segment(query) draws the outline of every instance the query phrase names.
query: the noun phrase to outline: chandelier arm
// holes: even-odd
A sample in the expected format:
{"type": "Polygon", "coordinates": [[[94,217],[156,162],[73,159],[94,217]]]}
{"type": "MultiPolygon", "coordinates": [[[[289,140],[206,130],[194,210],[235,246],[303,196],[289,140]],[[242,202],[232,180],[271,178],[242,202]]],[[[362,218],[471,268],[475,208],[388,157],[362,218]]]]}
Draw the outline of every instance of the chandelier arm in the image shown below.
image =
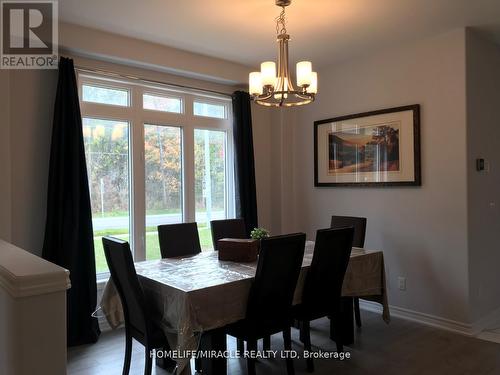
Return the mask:
{"type": "Polygon", "coordinates": [[[313,99],[309,99],[298,102],[286,102],[286,100],[282,102],[280,101],[274,102],[270,102],[262,101],[259,99],[255,99],[255,102],[261,105],[269,107],[285,107],[300,106],[305,105],[310,103],[314,100],[313,99]]]}
{"type": "Polygon", "coordinates": [[[296,91],[295,95],[300,98],[303,99],[310,99],[314,100],[315,94],[311,93],[297,93],[296,91]]]}
{"type": "Polygon", "coordinates": [[[269,99],[274,95],[273,91],[268,92],[270,93],[264,94],[263,94],[255,96],[256,99],[261,100],[265,100],[269,99]]]}
{"type": "Polygon", "coordinates": [[[286,81],[287,79],[287,90],[294,91],[294,86],[290,76],[289,69],[289,63],[288,56],[289,58],[288,44],[289,38],[288,34],[286,39],[285,37],[283,42],[284,46],[284,58],[283,62],[284,68],[284,74],[283,76],[286,81]]]}

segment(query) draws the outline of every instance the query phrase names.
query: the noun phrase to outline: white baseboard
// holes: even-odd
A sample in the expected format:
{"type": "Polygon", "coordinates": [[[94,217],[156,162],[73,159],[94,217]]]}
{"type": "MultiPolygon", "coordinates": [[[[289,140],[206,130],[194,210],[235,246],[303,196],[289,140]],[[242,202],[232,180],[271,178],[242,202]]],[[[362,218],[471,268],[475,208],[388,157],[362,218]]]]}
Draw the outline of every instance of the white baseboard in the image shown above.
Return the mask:
{"type": "Polygon", "coordinates": [[[478,320],[474,323],[472,324],[473,328],[474,331],[478,333],[487,330],[495,330],[499,328],[500,328],[500,308],[497,308],[496,310],[478,320]]]}
{"type": "Polygon", "coordinates": [[[500,345],[500,332],[496,331],[484,331],[479,334],[479,335],[475,336],[480,339],[492,342],[499,343],[500,345]]]}
{"type": "MultiPolygon", "coordinates": [[[[491,328],[499,328],[493,325],[500,323],[500,308],[494,311],[486,316],[471,324],[444,318],[433,315],[407,309],[396,306],[389,306],[391,316],[397,317],[403,319],[412,321],[437,328],[454,332],[469,336],[477,336],[486,329],[491,328]]],[[[380,313],[382,313],[382,306],[376,302],[367,301],[360,299],[360,307],[364,310],[380,313]]]]}
{"type": "MultiPolygon", "coordinates": [[[[467,335],[472,335],[471,325],[465,323],[443,318],[429,314],[419,312],[391,305],[389,308],[391,316],[420,323],[426,325],[459,333],[467,335]]],[[[369,311],[380,313],[382,313],[382,306],[377,303],[369,301],[360,300],[360,308],[369,311]]]]}

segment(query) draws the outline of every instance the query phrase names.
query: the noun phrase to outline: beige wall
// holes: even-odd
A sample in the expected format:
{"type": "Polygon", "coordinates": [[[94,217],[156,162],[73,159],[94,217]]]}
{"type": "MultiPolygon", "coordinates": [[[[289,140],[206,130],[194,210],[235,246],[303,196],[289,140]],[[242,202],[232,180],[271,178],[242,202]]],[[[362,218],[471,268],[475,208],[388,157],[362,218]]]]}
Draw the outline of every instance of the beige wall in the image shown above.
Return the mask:
{"type": "Polygon", "coordinates": [[[297,213],[296,229],[305,230],[312,240],[316,229],[328,227],[331,214],[367,216],[368,220],[366,247],[374,249],[382,249],[385,255],[390,304],[412,310],[462,322],[470,321],[468,298],[469,294],[467,240],[465,80],[465,30],[458,30],[437,37],[345,63],[320,70],[320,93],[315,103],[300,110],[294,136],[295,209],[297,213]],[[416,103],[421,104],[422,187],[360,188],[315,188],[313,182],[313,121],[343,115],[416,103]],[[399,276],[407,277],[407,291],[398,291],[397,280],[399,276]]]}
{"type": "Polygon", "coordinates": [[[0,70],[0,157],[0,239],[10,240],[11,236],[11,183],[10,179],[11,175],[10,154],[10,71],[6,70],[0,70]]]}
{"type": "Polygon", "coordinates": [[[272,176],[270,163],[271,157],[270,155],[273,142],[271,135],[272,126],[271,125],[271,111],[267,108],[252,104],[252,125],[254,144],[254,152],[257,196],[258,216],[259,226],[273,230],[272,215],[272,198],[271,194],[272,190],[272,176]]]}
{"type": "Polygon", "coordinates": [[[11,242],[16,245],[35,254],[41,254],[45,224],[49,155],[51,137],[53,109],[55,97],[57,80],[57,72],[50,70],[16,70],[11,73],[10,107],[11,183],[12,190],[11,195],[12,208],[11,221],[11,242]]]}
{"type": "Polygon", "coordinates": [[[500,230],[500,47],[488,41],[469,29],[466,40],[467,50],[467,135],[468,139],[467,150],[469,233],[469,267],[472,316],[475,321],[500,308],[500,288],[499,275],[500,255],[498,237],[500,230]],[[489,172],[477,172],[475,168],[476,158],[485,158],[490,164],[489,172]]]}
{"type": "Polygon", "coordinates": [[[270,165],[272,169],[272,192],[273,202],[271,218],[272,222],[271,233],[275,235],[295,232],[297,227],[296,223],[297,219],[295,211],[294,199],[295,193],[294,168],[295,170],[293,159],[295,155],[302,157],[301,151],[294,152],[294,141],[295,129],[298,125],[297,121],[297,117],[301,109],[291,108],[282,108],[280,109],[272,109],[271,116],[272,128],[271,132],[272,138],[272,143],[270,165]]]}
{"type": "Polygon", "coordinates": [[[71,24],[61,23],[59,27],[59,41],[60,47],[74,54],[83,55],[87,57],[108,60],[134,66],[146,67],[151,70],[157,71],[233,85],[246,83],[250,68],[243,65],[225,60],[185,51],[149,42],[71,24]]]}

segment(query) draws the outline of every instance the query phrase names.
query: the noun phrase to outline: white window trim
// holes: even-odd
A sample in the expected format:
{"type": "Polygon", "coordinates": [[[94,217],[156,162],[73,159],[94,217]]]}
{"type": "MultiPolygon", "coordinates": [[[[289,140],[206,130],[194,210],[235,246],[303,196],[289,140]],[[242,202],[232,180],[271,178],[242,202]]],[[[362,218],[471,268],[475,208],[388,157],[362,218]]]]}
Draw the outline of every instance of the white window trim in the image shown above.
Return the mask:
{"type": "MultiPolygon", "coordinates": [[[[134,261],[145,260],[145,193],[144,148],[144,124],[178,127],[181,129],[182,181],[183,192],[182,209],[184,222],[190,222],[195,221],[195,195],[194,188],[195,184],[194,167],[194,129],[220,130],[226,132],[226,206],[228,218],[235,217],[234,155],[232,123],[232,108],[230,98],[209,93],[205,94],[188,90],[172,89],[162,85],[156,85],[135,80],[117,79],[99,75],[78,72],[78,85],[80,98],[82,98],[82,84],[129,90],[130,95],[128,107],[123,106],[102,104],[80,100],[80,106],[82,117],[98,118],[125,121],[129,123],[129,173],[130,179],[129,183],[130,199],[129,207],[130,217],[130,244],[134,254],[134,261]],[[150,94],[181,99],[181,113],[168,112],[143,109],[142,94],[150,94]],[[214,104],[224,104],[226,117],[223,119],[204,116],[194,116],[193,111],[194,100],[214,104]]],[[[98,281],[108,277],[109,273],[105,272],[98,274],[98,281]]]]}

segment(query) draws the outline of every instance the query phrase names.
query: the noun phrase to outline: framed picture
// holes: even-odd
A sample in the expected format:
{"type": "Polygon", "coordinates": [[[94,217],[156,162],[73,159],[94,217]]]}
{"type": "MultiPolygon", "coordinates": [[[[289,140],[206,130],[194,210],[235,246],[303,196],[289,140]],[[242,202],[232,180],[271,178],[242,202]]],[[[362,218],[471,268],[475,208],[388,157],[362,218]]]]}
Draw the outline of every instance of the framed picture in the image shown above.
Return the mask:
{"type": "Polygon", "coordinates": [[[344,116],[314,122],[314,172],[315,186],[319,187],[352,186],[421,186],[420,157],[420,105],[415,105],[406,106],[344,116]]]}

